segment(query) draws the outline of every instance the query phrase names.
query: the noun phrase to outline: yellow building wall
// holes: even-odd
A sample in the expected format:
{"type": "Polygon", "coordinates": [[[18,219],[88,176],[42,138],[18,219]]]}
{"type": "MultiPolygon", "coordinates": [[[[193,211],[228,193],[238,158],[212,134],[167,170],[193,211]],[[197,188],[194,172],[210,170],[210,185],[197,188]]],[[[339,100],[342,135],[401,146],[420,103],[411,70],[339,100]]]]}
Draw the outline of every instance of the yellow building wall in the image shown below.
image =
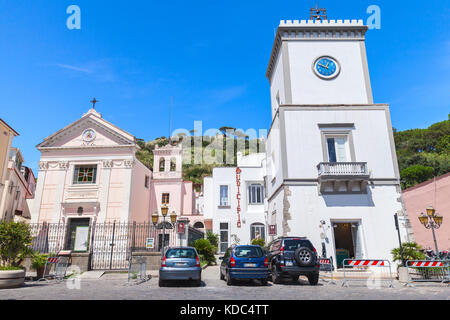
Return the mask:
{"type": "Polygon", "coordinates": [[[11,130],[0,121],[0,181],[4,181],[4,176],[3,176],[6,163],[6,159],[10,156],[7,154],[10,140],[11,133],[12,134],[11,130]]]}

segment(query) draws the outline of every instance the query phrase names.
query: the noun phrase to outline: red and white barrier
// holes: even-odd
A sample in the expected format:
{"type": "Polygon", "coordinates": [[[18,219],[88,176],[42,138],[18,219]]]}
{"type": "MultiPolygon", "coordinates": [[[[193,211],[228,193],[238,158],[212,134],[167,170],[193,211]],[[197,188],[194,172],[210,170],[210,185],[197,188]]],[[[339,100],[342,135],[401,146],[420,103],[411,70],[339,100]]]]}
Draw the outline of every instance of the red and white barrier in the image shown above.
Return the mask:
{"type": "Polygon", "coordinates": [[[47,259],[47,263],[50,264],[56,264],[58,262],[58,258],[56,257],[50,257],[47,259]]]}
{"type": "Polygon", "coordinates": [[[377,285],[381,285],[383,277],[389,283],[389,287],[392,288],[394,287],[392,274],[391,265],[390,261],[381,259],[343,259],[343,271],[344,279],[343,286],[349,287],[348,286],[349,281],[365,281],[369,285],[373,283],[378,281],[377,285]],[[356,267],[371,267],[366,269],[371,274],[361,275],[359,268],[353,268],[356,267]],[[356,278],[354,272],[358,272],[356,278]],[[349,273],[353,274],[353,276],[349,277],[349,273]],[[375,271],[375,270],[379,268],[379,271],[375,271]],[[373,270],[369,270],[373,268],[373,270]]]}
{"type": "Polygon", "coordinates": [[[408,267],[442,267],[444,266],[444,262],[442,261],[409,261],[408,267]]]}
{"type": "Polygon", "coordinates": [[[385,266],[385,261],[383,260],[348,260],[348,265],[351,266],[385,266]]]}

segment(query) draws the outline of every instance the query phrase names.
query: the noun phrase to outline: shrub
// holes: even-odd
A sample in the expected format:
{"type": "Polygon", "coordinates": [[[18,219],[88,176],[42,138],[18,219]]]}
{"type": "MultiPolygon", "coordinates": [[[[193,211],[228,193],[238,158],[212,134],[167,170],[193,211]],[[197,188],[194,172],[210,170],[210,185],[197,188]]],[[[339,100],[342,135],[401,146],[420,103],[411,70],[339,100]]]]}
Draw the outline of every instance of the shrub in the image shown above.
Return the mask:
{"type": "MultiPolygon", "coordinates": [[[[421,251],[422,247],[416,243],[414,242],[407,242],[402,244],[403,254],[403,255],[405,262],[409,260],[424,260],[426,259],[426,255],[421,251]]],[[[391,251],[391,253],[393,256],[393,260],[402,263],[401,259],[400,248],[396,248],[391,251]]]]}
{"type": "Polygon", "coordinates": [[[265,243],[264,239],[260,238],[256,238],[258,239],[253,239],[251,243],[253,245],[258,245],[262,247],[263,248],[265,247],[265,243]]]}
{"type": "Polygon", "coordinates": [[[41,254],[38,252],[34,252],[31,256],[31,265],[32,269],[37,270],[45,266],[47,259],[49,256],[49,254],[41,254]]]}
{"type": "Polygon", "coordinates": [[[206,233],[206,238],[214,247],[218,248],[219,242],[219,236],[218,234],[214,234],[212,231],[208,230],[206,233]]]}
{"type": "Polygon", "coordinates": [[[32,239],[30,226],[22,222],[16,222],[12,221],[8,222],[4,221],[0,223],[0,251],[1,265],[8,267],[18,267],[26,256],[31,253],[30,245],[31,247],[32,239]]]}
{"type": "Polygon", "coordinates": [[[195,247],[197,251],[200,256],[203,256],[204,260],[209,264],[214,264],[216,261],[214,254],[215,255],[217,249],[206,239],[199,239],[194,242],[193,247],[195,247]]]}

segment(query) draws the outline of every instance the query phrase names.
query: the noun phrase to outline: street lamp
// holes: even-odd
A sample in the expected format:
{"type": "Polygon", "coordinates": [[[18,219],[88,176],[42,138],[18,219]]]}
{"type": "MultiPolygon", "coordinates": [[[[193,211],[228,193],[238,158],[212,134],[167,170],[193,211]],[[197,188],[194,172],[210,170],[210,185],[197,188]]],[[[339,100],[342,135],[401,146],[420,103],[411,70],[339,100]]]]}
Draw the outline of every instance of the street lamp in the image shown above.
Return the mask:
{"type": "Polygon", "coordinates": [[[175,224],[177,220],[177,215],[175,211],[173,211],[170,216],[171,222],[173,224],[175,224]]]}
{"type": "Polygon", "coordinates": [[[436,213],[436,211],[431,205],[430,207],[426,209],[426,214],[422,213],[421,216],[418,217],[420,222],[428,229],[431,229],[432,231],[434,243],[435,245],[436,255],[439,260],[439,252],[435,234],[435,229],[439,229],[443,222],[443,217],[436,213]]]}
{"type": "MultiPolygon", "coordinates": [[[[161,208],[161,213],[163,218],[163,222],[162,247],[162,252],[164,252],[165,246],[166,240],[165,242],[166,236],[165,238],[166,232],[166,218],[168,214],[169,209],[167,205],[163,205],[161,208]]],[[[155,226],[158,224],[159,216],[157,209],[152,215],[152,221],[155,226]]],[[[177,215],[175,211],[173,211],[170,215],[170,219],[172,226],[176,226],[175,225],[177,219],[177,215]]]]}
{"type": "Polygon", "coordinates": [[[152,215],[152,222],[155,227],[158,224],[159,216],[157,209],[152,215]]]}

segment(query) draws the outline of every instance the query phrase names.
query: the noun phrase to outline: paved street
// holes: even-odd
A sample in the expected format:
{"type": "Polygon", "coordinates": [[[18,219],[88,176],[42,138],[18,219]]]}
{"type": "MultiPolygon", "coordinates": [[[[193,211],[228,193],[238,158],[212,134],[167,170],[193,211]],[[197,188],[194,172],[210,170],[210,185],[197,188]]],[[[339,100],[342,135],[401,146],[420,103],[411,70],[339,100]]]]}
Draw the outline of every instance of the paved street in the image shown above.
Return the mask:
{"type": "Polygon", "coordinates": [[[394,290],[386,287],[378,289],[367,287],[365,282],[351,284],[350,288],[344,288],[338,280],[338,285],[329,285],[321,281],[319,286],[310,286],[306,280],[301,278],[298,283],[287,282],[276,286],[270,282],[268,286],[263,287],[258,283],[243,282],[231,287],[227,286],[224,281],[219,280],[219,271],[218,266],[209,267],[203,271],[203,282],[201,287],[197,287],[184,283],[180,283],[162,288],[158,288],[158,279],[154,277],[147,282],[136,285],[127,285],[127,274],[105,274],[99,279],[84,279],[80,281],[80,289],[71,289],[67,287],[75,286],[73,282],[63,283],[47,282],[28,282],[21,288],[5,290],[0,290],[0,299],[46,299],[50,300],[63,299],[89,300],[96,299],[110,299],[121,300],[126,299],[141,300],[164,299],[187,300],[203,300],[216,299],[231,300],[235,299],[250,300],[262,300],[281,299],[285,300],[310,299],[385,299],[389,300],[402,299],[435,299],[450,300],[450,287],[435,284],[427,286],[417,285],[413,288],[406,288],[396,281],[394,290]]]}

